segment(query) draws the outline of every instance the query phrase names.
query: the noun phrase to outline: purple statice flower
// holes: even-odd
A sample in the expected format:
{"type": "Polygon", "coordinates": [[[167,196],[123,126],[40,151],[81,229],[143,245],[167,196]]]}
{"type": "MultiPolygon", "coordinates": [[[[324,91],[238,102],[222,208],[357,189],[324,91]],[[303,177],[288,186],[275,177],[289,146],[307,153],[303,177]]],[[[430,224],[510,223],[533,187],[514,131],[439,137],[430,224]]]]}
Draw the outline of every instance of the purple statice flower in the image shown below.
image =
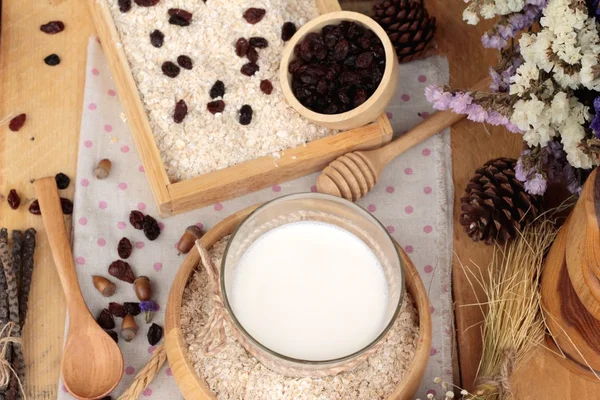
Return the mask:
{"type": "Polygon", "coordinates": [[[548,0],[527,0],[527,4],[539,7],[543,9],[544,8],[545,8],[548,3],[548,0]]]}
{"type": "Polygon", "coordinates": [[[528,4],[519,12],[513,13],[505,17],[493,28],[485,33],[482,37],[482,43],[484,47],[501,49],[505,47],[509,39],[516,37],[518,33],[524,29],[531,27],[540,17],[542,13],[542,6],[530,4],[528,4]]]}
{"type": "Polygon", "coordinates": [[[449,106],[454,112],[458,114],[462,114],[467,113],[468,109],[474,100],[469,92],[465,93],[457,92],[452,99],[449,104],[449,106]]]}
{"type": "Polygon", "coordinates": [[[488,117],[488,113],[483,108],[483,107],[477,104],[472,104],[468,107],[467,112],[467,118],[472,121],[477,122],[485,122],[487,117],[488,117]]]}
{"type": "Polygon", "coordinates": [[[592,12],[594,13],[596,20],[599,20],[600,18],[600,10],[599,8],[600,4],[600,0],[594,0],[591,5],[590,7],[592,12]]]}
{"type": "Polygon", "coordinates": [[[515,169],[515,175],[516,179],[522,182],[526,182],[528,175],[528,171],[525,169],[522,157],[519,157],[516,164],[515,169]]]}
{"type": "Polygon", "coordinates": [[[148,300],[150,301],[144,301],[140,302],[139,307],[140,305],[140,310],[144,312],[145,313],[145,317],[146,323],[150,323],[151,322],[153,317],[153,313],[159,311],[160,308],[158,304],[152,300],[148,300]]]}
{"type": "Polygon", "coordinates": [[[491,33],[492,32],[485,32],[481,39],[482,43],[485,48],[491,48],[500,49],[505,47],[507,43],[507,40],[503,39],[500,35],[491,33]]]}
{"type": "Polygon", "coordinates": [[[539,173],[535,173],[524,183],[525,189],[527,192],[533,195],[542,195],[545,193],[547,186],[547,180],[539,173]]]}
{"type": "Polygon", "coordinates": [[[590,123],[590,128],[594,133],[594,137],[595,135],[596,139],[600,139],[600,96],[594,99],[594,104],[593,102],[595,113],[595,114],[591,122],[590,123]]]}
{"type": "Polygon", "coordinates": [[[518,126],[509,121],[505,126],[506,129],[512,133],[519,133],[519,134],[523,133],[519,127],[518,129],[518,126]]]}
{"type": "Polygon", "coordinates": [[[430,102],[435,109],[443,111],[448,109],[451,101],[453,97],[452,93],[444,91],[442,87],[433,85],[429,85],[425,90],[425,95],[426,99],[430,102]]]}
{"type": "Polygon", "coordinates": [[[494,126],[506,126],[509,122],[508,118],[498,112],[494,111],[488,111],[488,116],[486,120],[487,123],[494,126]]]}

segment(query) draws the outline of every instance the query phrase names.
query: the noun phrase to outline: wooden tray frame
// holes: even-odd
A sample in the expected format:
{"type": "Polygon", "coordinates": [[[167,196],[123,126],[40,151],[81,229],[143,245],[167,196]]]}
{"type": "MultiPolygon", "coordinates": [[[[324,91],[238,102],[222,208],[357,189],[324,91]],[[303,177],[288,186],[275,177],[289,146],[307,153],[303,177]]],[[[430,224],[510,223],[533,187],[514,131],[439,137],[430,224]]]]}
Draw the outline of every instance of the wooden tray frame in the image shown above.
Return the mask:
{"type": "MultiPolygon", "coordinates": [[[[146,113],[108,6],[104,0],[88,0],[88,5],[120,98],[150,185],[154,200],[162,217],[166,217],[221,201],[237,197],[275,184],[293,179],[320,170],[336,158],[350,151],[377,148],[391,141],[393,132],[387,116],[383,114],[374,122],[366,126],[334,135],[311,142],[306,145],[284,151],[280,159],[275,160],[269,156],[247,161],[230,167],[212,172],[183,181],[171,183],[166,173],[159,150],[154,139],[146,113]]],[[[315,0],[321,14],[341,10],[338,0],[315,0]]]]}

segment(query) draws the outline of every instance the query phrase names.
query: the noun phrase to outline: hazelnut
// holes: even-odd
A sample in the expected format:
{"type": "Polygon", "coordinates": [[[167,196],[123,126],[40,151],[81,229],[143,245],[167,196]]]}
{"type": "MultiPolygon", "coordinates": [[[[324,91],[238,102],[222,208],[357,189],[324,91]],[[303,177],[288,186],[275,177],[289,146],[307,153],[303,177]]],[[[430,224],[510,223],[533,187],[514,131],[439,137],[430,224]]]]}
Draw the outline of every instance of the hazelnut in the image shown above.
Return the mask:
{"type": "Polygon", "coordinates": [[[112,164],[110,160],[108,159],[102,159],[94,170],[94,174],[97,179],[104,179],[108,177],[109,176],[112,164]]]}
{"type": "Polygon", "coordinates": [[[127,342],[129,342],[134,339],[138,331],[138,327],[133,316],[129,314],[123,318],[120,334],[122,338],[127,342]]]}
{"type": "Polygon", "coordinates": [[[196,240],[200,239],[204,234],[202,230],[195,225],[192,225],[187,227],[184,233],[181,237],[177,245],[177,250],[178,248],[179,253],[187,254],[191,250],[195,244],[196,240]]]}
{"type": "Polygon", "coordinates": [[[152,295],[152,291],[150,281],[147,276],[140,276],[135,279],[134,284],[135,293],[140,301],[147,301],[151,299],[152,295]]]}
{"type": "Polygon", "coordinates": [[[102,276],[93,276],[93,283],[96,289],[105,297],[111,297],[115,293],[116,289],[116,285],[112,282],[106,278],[102,276]]]}

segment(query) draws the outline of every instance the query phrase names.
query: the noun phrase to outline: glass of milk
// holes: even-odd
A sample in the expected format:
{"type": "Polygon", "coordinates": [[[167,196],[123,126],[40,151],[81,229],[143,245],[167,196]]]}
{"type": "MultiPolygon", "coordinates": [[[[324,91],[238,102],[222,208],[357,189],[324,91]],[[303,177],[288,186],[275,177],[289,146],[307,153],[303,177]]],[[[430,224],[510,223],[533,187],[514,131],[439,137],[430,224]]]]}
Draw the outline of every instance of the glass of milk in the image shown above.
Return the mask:
{"type": "Polygon", "coordinates": [[[286,375],[307,376],[321,376],[340,372],[355,366],[372,352],[394,323],[403,299],[404,281],[402,263],[395,243],[381,223],[361,207],[338,197],[314,193],[301,193],[282,197],[260,206],[241,223],[231,237],[222,262],[220,274],[222,295],[229,319],[240,343],[268,367],[286,375]]]}

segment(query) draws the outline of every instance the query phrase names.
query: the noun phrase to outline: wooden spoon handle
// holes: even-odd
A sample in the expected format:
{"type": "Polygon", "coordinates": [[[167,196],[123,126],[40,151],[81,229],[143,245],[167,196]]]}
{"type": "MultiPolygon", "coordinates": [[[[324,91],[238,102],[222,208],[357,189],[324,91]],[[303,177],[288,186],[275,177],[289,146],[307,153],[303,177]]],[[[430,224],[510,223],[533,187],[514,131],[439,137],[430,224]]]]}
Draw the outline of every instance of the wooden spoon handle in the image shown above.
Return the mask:
{"type": "Polygon", "coordinates": [[[53,257],[62,285],[70,314],[74,311],[73,307],[85,307],[85,303],[80,289],[74,263],[66,228],[64,221],[60,199],[54,176],[46,178],[37,179],[34,184],[39,203],[43,221],[53,257]]]}

